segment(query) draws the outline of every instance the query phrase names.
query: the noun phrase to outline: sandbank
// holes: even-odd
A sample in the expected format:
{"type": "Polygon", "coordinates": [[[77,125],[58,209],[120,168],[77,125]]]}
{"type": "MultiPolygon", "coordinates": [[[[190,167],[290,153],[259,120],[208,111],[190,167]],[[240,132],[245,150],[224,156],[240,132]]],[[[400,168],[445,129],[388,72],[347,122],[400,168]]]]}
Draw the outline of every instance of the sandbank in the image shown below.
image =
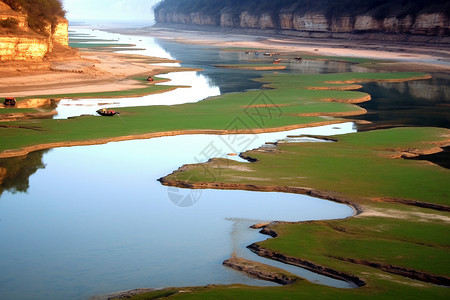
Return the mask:
{"type": "Polygon", "coordinates": [[[274,50],[278,52],[290,53],[295,52],[306,55],[369,58],[383,61],[378,67],[392,70],[405,71],[444,72],[450,72],[450,45],[444,44],[433,44],[406,42],[380,41],[367,41],[344,39],[305,38],[279,35],[274,33],[258,32],[217,28],[216,30],[207,27],[203,30],[197,27],[193,30],[176,27],[164,27],[154,26],[135,30],[113,29],[117,32],[135,35],[143,35],[166,39],[181,43],[215,46],[226,48],[234,47],[239,48],[274,50]]]}
{"type": "Polygon", "coordinates": [[[174,68],[151,65],[149,61],[156,63],[173,61],[160,58],[150,58],[145,56],[127,55],[105,52],[80,52],[80,55],[73,55],[68,58],[34,63],[14,62],[8,62],[0,64],[0,97],[24,97],[55,94],[88,93],[119,91],[134,89],[145,86],[146,84],[129,78],[137,75],[151,76],[172,70],[174,68]]]}

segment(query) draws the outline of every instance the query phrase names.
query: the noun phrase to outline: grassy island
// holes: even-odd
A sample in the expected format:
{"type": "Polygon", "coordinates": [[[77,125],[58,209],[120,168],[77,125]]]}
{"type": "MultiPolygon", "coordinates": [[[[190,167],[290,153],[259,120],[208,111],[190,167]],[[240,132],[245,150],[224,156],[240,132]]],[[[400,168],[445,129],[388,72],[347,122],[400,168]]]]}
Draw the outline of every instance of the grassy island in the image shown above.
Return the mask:
{"type": "MultiPolygon", "coordinates": [[[[339,74],[305,75],[289,74],[271,74],[259,79],[266,83],[264,91],[250,91],[213,97],[197,103],[167,106],[132,107],[120,109],[121,117],[105,118],[90,116],[79,117],[66,120],[38,119],[30,121],[0,122],[0,137],[2,141],[0,148],[0,157],[8,157],[22,155],[35,150],[64,146],[95,144],[113,141],[168,135],[200,133],[251,133],[264,132],[343,122],[338,117],[363,114],[364,110],[353,104],[369,100],[370,96],[364,93],[350,90],[358,87],[353,83],[378,80],[391,81],[401,81],[429,77],[425,73],[343,73],[339,74]],[[240,127],[232,127],[235,120],[239,121],[240,127]]],[[[151,86],[147,89],[166,89],[171,87],[151,86]]],[[[131,95],[137,91],[130,91],[131,95]]]]}
{"type": "MultiPolygon", "coordinates": [[[[450,281],[448,264],[449,260],[450,242],[448,231],[450,203],[449,170],[425,161],[404,159],[418,154],[438,151],[436,147],[449,144],[450,130],[435,128],[395,128],[338,136],[335,143],[300,142],[278,143],[277,148],[261,148],[247,152],[243,155],[257,160],[252,163],[241,163],[222,159],[221,164],[214,160],[202,165],[188,165],[160,180],[167,185],[196,188],[240,189],[305,193],[336,201],[351,204],[359,210],[359,214],[351,218],[340,220],[314,221],[295,223],[273,223],[266,226],[262,231],[278,237],[249,246],[252,251],[262,256],[299,265],[323,274],[334,275],[358,283],[359,289],[340,289],[317,285],[303,279],[285,287],[267,288],[236,286],[216,286],[196,288],[170,289],[173,299],[218,299],[241,298],[268,299],[298,299],[303,298],[338,299],[421,299],[425,298],[442,299],[448,298],[450,281]],[[204,171],[206,166],[216,175],[214,180],[204,171]]],[[[151,299],[153,293],[148,293],[134,299],[151,299]]]]}

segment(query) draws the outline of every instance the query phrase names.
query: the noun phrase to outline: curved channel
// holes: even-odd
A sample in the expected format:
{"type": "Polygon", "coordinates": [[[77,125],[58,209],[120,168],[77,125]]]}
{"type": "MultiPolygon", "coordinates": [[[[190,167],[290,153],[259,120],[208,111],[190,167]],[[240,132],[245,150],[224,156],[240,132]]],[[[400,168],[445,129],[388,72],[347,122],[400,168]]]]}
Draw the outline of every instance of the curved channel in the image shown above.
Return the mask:
{"type": "MultiPolygon", "coordinates": [[[[184,164],[209,160],[205,152],[211,144],[224,153],[227,146],[218,135],[187,135],[113,143],[103,145],[52,149],[43,155],[41,168],[29,178],[26,193],[14,193],[14,189],[4,191],[0,199],[0,269],[0,286],[8,286],[5,296],[10,299],[46,299],[47,295],[63,299],[80,299],[96,294],[142,287],[190,286],[194,285],[242,283],[253,285],[272,285],[252,278],[221,266],[222,261],[230,257],[237,242],[239,247],[266,238],[250,229],[241,231],[237,237],[232,235],[234,224],[229,219],[249,219],[253,221],[294,221],[342,218],[352,215],[353,211],[348,206],[306,196],[293,194],[211,190],[175,190],[162,186],[156,180],[184,164]],[[179,198],[192,194],[192,205],[179,205],[179,198]]],[[[308,134],[343,133],[355,131],[352,122],[336,125],[257,135],[248,149],[257,147],[266,141],[274,141],[287,135],[308,134]]],[[[312,278],[316,283],[329,284],[328,279],[312,278]]],[[[24,185],[22,178],[18,184],[24,185]]]]}
{"type": "MultiPolygon", "coordinates": [[[[240,283],[252,285],[270,285],[274,284],[250,278],[222,266],[222,261],[237,252],[244,257],[274,265],[279,263],[257,257],[244,248],[248,244],[266,238],[247,227],[253,223],[268,221],[295,221],[344,218],[353,215],[353,210],[348,206],[302,195],[240,191],[202,190],[186,190],[163,187],[156,180],[184,164],[205,162],[213,157],[238,158],[232,154],[227,140],[242,137],[247,141],[241,151],[258,147],[267,142],[272,142],[290,135],[329,135],[355,132],[355,124],[349,123],[272,133],[240,136],[184,135],[114,143],[102,145],[53,149],[31,158],[0,160],[0,166],[7,170],[30,170],[27,178],[19,176],[0,189],[0,285],[9,287],[2,295],[8,299],[45,299],[49,297],[63,299],[83,299],[92,295],[141,287],[159,288],[170,286],[185,286],[240,283]]],[[[175,98],[193,102],[221,93],[256,88],[261,84],[250,81],[262,73],[256,72],[230,75],[231,70],[218,70],[211,67],[213,59],[235,61],[240,59],[238,54],[207,50],[193,45],[191,63],[184,65],[206,69],[203,73],[190,73],[191,78],[197,77],[197,83],[191,86],[193,98],[175,98]],[[198,94],[207,87],[206,94],[198,94]]],[[[65,100],[59,106],[59,118],[92,113],[100,103],[99,99],[65,100]]],[[[147,103],[143,98],[107,99],[108,107],[161,104],[168,95],[160,94],[147,103]]],[[[346,283],[283,265],[283,268],[317,283],[340,287],[351,287],[346,283]]],[[[168,51],[177,45],[160,41],[160,50],[152,52],[154,56],[184,60],[186,53],[174,58],[168,51]]],[[[348,63],[323,67],[325,72],[349,67],[348,63]]],[[[185,74],[169,74],[174,83],[186,80],[185,74]]],[[[141,39],[148,44],[157,44],[155,40],[131,37],[130,42],[141,39]]],[[[317,70],[317,66],[310,66],[312,70],[317,70]]]]}

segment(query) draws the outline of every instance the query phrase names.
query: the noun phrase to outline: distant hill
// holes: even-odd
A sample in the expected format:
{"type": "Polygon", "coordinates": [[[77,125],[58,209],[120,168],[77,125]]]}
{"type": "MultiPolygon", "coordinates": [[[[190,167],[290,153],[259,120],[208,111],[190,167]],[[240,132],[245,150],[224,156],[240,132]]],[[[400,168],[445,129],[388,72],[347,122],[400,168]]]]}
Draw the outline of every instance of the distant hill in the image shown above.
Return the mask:
{"type": "Polygon", "coordinates": [[[450,1],[446,0],[351,0],[228,0],[164,0],[155,7],[156,21],[160,23],[185,24],[242,28],[288,30],[312,32],[349,33],[373,32],[444,36],[449,34],[450,1]]]}

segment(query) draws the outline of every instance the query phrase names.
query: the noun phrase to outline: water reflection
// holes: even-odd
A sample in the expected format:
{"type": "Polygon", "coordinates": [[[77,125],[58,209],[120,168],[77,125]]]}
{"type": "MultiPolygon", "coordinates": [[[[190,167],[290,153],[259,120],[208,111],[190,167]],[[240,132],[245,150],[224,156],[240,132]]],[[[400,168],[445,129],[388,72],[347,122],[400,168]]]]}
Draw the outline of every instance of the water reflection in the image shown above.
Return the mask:
{"type": "Polygon", "coordinates": [[[140,97],[115,98],[111,99],[100,98],[75,100],[71,99],[64,99],[60,101],[57,110],[58,114],[54,119],[64,119],[75,116],[86,115],[96,115],[96,111],[101,108],[137,107],[141,106],[162,105],[173,105],[187,103],[197,102],[206,98],[220,94],[219,88],[215,86],[211,86],[210,82],[207,77],[193,71],[191,72],[177,72],[166,74],[158,75],[158,77],[166,78],[172,81],[158,84],[159,85],[175,85],[186,86],[168,92],[140,97]]]}
{"type": "Polygon", "coordinates": [[[416,157],[410,158],[407,159],[418,160],[424,160],[429,161],[444,168],[449,169],[450,169],[450,147],[448,146],[446,147],[442,147],[443,151],[437,153],[425,155],[420,155],[416,157]]]}
{"type": "MultiPolygon", "coordinates": [[[[239,234],[232,238],[233,224],[229,218],[259,221],[285,220],[290,221],[347,217],[353,213],[347,206],[300,195],[277,193],[262,193],[238,191],[203,190],[200,199],[190,207],[179,207],[170,200],[168,188],[159,184],[156,179],[168,174],[184,163],[196,163],[198,155],[212,142],[226,152],[226,146],[218,135],[187,135],[83,147],[57,148],[43,155],[43,152],[27,158],[33,163],[31,167],[14,169],[36,169],[45,166],[28,178],[27,193],[3,192],[0,203],[0,285],[4,299],[82,299],[94,294],[144,287],[184,286],[237,283],[256,285],[273,285],[268,283],[249,278],[239,272],[222,267],[222,261],[230,257],[236,246],[232,241],[244,246],[267,237],[249,229],[245,222],[239,226],[239,234]]],[[[279,133],[261,134],[249,148],[257,147],[266,141],[275,141],[287,135],[345,133],[354,131],[352,122],[338,125],[308,128],[279,133]]],[[[331,280],[313,274],[311,280],[340,286],[331,280]]],[[[13,165],[20,165],[19,160],[13,165]]]]}
{"type": "MultiPolygon", "coordinates": [[[[56,110],[59,113],[53,118],[58,119],[65,119],[69,117],[84,115],[96,115],[96,111],[101,108],[108,108],[131,107],[158,105],[172,105],[186,103],[196,102],[212,96],[220,95],[220,88],[213,83],[210,78],[201,73],[196,71],[190,72],[175,72],[168,74],[157,75],[160,77],[170,79],[170,82],[164,83],[160,83],[157,85],[164,85],[185,86],[185,88],[180,88],[169,92],[139,97],[119,98],[113,99],[97,98],[73,100],[74,99],[65,99],[61,100],[56,110]]],[[[127,36],[119,34],[81,28],[77,28],[72,32],[77,35],[84,34],[83,39],[90,40],[100,44],[102,39],[114,44],[129,43],[136,45],[136,50],[118,51],[119,53],[130,54],[138,54],[148,56],[158,57],[176,60],[169,52],[165,50],[155,38],[142,36],[127,36]]],[[[170,63],[171,66],[179,66],[178,62],[174,64],[170,63]]],[[[167,65],[165,64],[155,64],[158,65],[167,65]]]]}
{"type": "MultiPolygon", "coordinates": [[[[136,54],[161,57],[181,61],[181,63],[172,65],[203,70],[196,72],[185,72],[165,74],[160,76],[172,80],[160,85],[174,85],[189,86],[188,88],[184,88],[165,93],[140,97],[107,100],[103,99],[62,100],[57,109],[58,114],[55,118],[61,119],[84,114],[96,115],[95,110],[106,107],[115,108],[129,106],[174,105],[178,104],[196,102],[212,96],[234,92],[241,92],[262,87],[262,83],[252,80],[262,76],[266,71],[227,69],[214,67],[218,64],[234,64],[244,61],[251,60],[254,53],[246,54],[242,51],[222,51],[216,47],[182,44],[167,40],[154,38],[146,36],[128,36],[115,33],[102,32],[98,30],[76,29],[77,34],[88,34],[92,40],[101,39],[111,40],[115,43],[130,43],[135,44],[136,50],[118,51],[121,53],[136,54]]],[[[350,63],[334,61],[304,60],[297,62],[293,60],[286,61],[287,69],[281,72],[305,74],[333,73],[342,72],[360,72],[368,70],[350,63]]],[[[258,57],[264,59],[262,52],[258,57]]]]}
{"type": "Polygon", "coordinates": [[[361,91],[368,93],[372,96],[372,100],[358,105],[368,110],[367,114],[351,118],[365,120],[375,123],[371,125],[358,125],[361,130],[377,127],[410,126],[425,126],[450,128],[450,75],[435,73],[431,79],[425,80],[420,80],[396,83],[384,82],[373,82],[364,84],[361,91]]]}
{"type": "Polygon", "coordinates": [[[45,165],[42,161],[43,155],[50,150],[39,151],[33,152],[27,155],[13,158],[4,159],[0,159],[0,199],[4,191],[7,191],[13,193],[21,192],[23,193],[28,191],[29,185],[29,177],[35,173],[40,169],[44,169],[45,165]]]}

